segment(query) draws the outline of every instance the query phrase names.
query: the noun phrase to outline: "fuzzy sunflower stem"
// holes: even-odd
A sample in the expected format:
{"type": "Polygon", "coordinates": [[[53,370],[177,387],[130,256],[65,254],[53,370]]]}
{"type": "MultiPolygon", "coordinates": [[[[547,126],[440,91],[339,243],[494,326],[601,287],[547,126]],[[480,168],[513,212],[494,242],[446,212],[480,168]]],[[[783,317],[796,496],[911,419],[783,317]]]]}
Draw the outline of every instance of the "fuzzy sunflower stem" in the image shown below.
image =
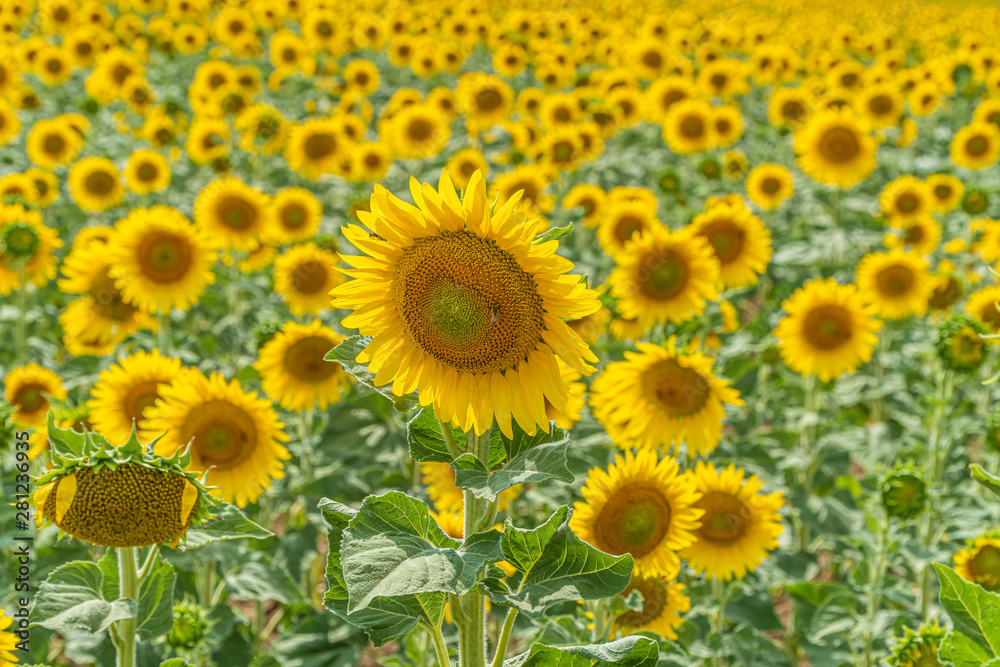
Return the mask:
{"type": "Polygon", "coordinates": [[[727,588],[724,582],[717,577],[712,579],[713,594],[718,604],[718,607],[712,617],[712,631],[718,635],[720,644],[718,651],[713,654],[712,661],[713,667],[722,667],[724,663],[721,642],[722,635],[724,630],[725,614],[725,607],[727,602],[728,594],[727,588]]]}
{"type": "Polygon", "coordinates": [[[509,610],[506,617],[499,637],[494,658],[492,662],[492,667],[502,667],[505,657],[512,632],[514,622],[518,614],[518,610],[512,607],[509,610]]]}
{"type": "Polygon", "coordinates": [[[432,638],[437,659],[437,665],[445,667],[451,667],[451,662],[447,646],[441,631],[440,627],[433,627],[428,624],[422,623],[420,625],[427,631],[432,638]]]}
{"type": "MultiPolygon", "coordinates": [[[[486,597],[478,591],[469,591],[459,599],[464,620],[459,627],[459,667],[486,667],[486,597]]],[[[489,528],[495,519],[496,511],[496,504],[476,497],[471,491],[464,490],[464,500],[463,537],[465,538],[489,528]]],[[[473,453],[482,463],[488,463],[490,445],[491,429],[487,429],[483,435],[477,436],[471,432],[466,434],[466,451],[473,453]]]]}
{"type": "MultiPolygon", "coordinates": [[[[926,550],[932,546],[937,532],[937,512],[933,490],[943,476],[947,455],[947,449],[943,457],[939,450],[941,431],[947,397],[950,392],[950,376],[946,369],[938,368],[936,374],[936,385],[935,404],[932,411],[928,431],[927,457],[931,463],[926,486],[932,491],[928,498],[928,505],[921,536],[921,544],[926,550]]],[[[922,617],[927,618],[932,600],[932,567],[928,563],[920,574],[920,608],[922,617]]]]}
{"type": "MultiPolygon", "coordinates": [[[[137,569],[135,547],[122,547],[117,550],[118,560],[120,596],[138,602],[139,594],[140,579],[137,569]]],[[[119,641],[117,645],[117,667],[136,667],[136,617],[119,620],[119,641]]]]}

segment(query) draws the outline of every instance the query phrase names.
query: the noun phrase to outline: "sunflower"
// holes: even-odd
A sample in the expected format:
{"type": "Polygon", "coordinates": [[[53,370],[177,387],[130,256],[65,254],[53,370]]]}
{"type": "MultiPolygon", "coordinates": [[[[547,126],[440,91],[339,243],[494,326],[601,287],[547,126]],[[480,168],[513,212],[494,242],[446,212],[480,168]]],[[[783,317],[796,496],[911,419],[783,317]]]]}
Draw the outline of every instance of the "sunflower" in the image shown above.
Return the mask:
{"type": "MultiPolygon", "coordinates": [[[[422,476],[422,481],[427,488],[428,495],[436,511],[440,513],[455,513],[462,514],[464,507],[464,492],[455,485],[455,471],[449,464],[440,462],[425,462],[420,464],[422,476]]],[[[497,505],[497,512],[504,512],[512,501],[518,497],[522,485],[518,484],[507,489],[498,494],[497,505]]]]}
{"type": "Polygon", "coordinates": [[[684,99],[672,105],[663,122],[663,138],[673,152],[683,155],[703,152],[710,148],[715,137],[715,132],[712,125],[713,109],[706,101],[699,99],[684,99]]]}
{"type": "Polygon", "coordinates": [[[604,215],[607,204],[607,194],[600,186],[585,183],[576,185],[565,194],[561,202],[561,207],[565,210],[580,208],[583,212],[583,226],[589,228],[596,227],[604,215]]]}
{"type": "Polygon", "coordinates": [[[725,147],[734,143],[743,135],[744,123],[739,107],[731,105],[712,107],[709,123],[711,135],[711,145],[717,147],[725,147]]]}
{"type": "Polygon", "coordinates": [[[18,646],[19,642],[18,636],[8,629],[13,622],[13,618],[8,616],[6,610],[0,610],[0,665],[8,666],[13,666],[17,664],[18,660],[18,655],[14,652],[19,650],[18,646]]]}
{"type": "Polygon", "coordinates": [[[670,457],[658,461],[655,451],[647,449],[636,452],[626,451],[624,457],[618,454],[607,472],[598,467],[591,470],[581,490],[584,500],[575,502],[570,528],[585,541],[603,552],[615,555],[631,554],[635,561],[633,576],[674,578],[681,568],[677,552],[693,543],[702,511],[693,506],[700,498],[693,479],[681,474],[676,460],[670,457]]]}
{"type": "Polygon", "coordinates": [[[988,590],[1000,590],[1000,534],[993,533],[983,535],[974,540],[969,542],[966,549],[955,554],[954,558],[955,566],[955,572],[961,577],[966,580],[980,585],[988,590]]]}
{"type": "Polygon", "coordinates": [[[610,255],[616,256],[622,253],[630,241],[644,234],[648,234],[664,227],[656,214],[656,206],[640,201],[609,202],[605,214],[600,218],[597,238],[605,252],[610,255]]]}
{"type": "Polygon", "coordinates": [[[637,238],[630,243],[616,261],[618,265],[609,278],[612,295],[619,299],[617,307],[621,315],[628,319],[637,318],[644,327],[665,322],[681,323],[702,312],[707,300],[714,300],[718,295],[720,264],[708,242],[688,228],[672,232],[664,228],[658,228],[637,238]]]}
{"type": "Polygon", "coordinates": [[[178,210],[164,206],[154,206],[149,208],[136,208],[116,224],[116,232],[112,238],[107,251],[112,265],[111,274],[125,299],[147,313],[168,312],[176,308],[187,310],[194,304],[208,285],[214,282],[212,268],[216,256],[207,239],[178,210]]]}
{"type": "Polygon", "coordinates": [[[977,228],[981,230],[981,235],[979,241],[975,244],[974,248],[979,254],[984,262],[991,263],[1000,260],[1000,220],[996,220],[985,218],[971,221],[970,226],[973,230],[977,228]]]}
{"type": "Polygon", "coordinates": [[[849,187],[867,178],[874,170],[877,165],[875,140],[867,132],[863,123],[848,110],[827,110],[816,113],[795,135],[795,150],[798,155],[797,162],[804,172],[816,181],[844,188],[849,187]]]}
{"type": "Polygon", "coordinates": [[[778,545],[778,538],[784,529],[778,512],[784,505],[783,493],[760,494],[763,482],[754,474],[744,480],[745,472],[732,464],[719,472],[711,462],[698,461],[693,472],[689,473],[696,481],[698,491],[702,494],[694,506],[704,511],[695,543],[682,551],[680,555],[687,560],[696,573],[728,581],[734,577],[741,579],[756,568],[778,545]]]}
{"type": "Polygon", "coordinates": [[[45,169],[52,169],[70,164],[76,158],[83,146],[84,140],[80,133],[76,131],[69,121],[61,116],[52,119],[40,120],[34,124],[28,134],[26,148],[30,161],[45,169]]]}
{"type": "Polygon", "coordinates": [[[219,373],[213,373],[209,378],[193,368],[181,373],[171,384],[160,387],[157,402],[144,412],[146,420],[142,434],[147,440],[163,435],[155,444],[154,451],[162,456],[171,456],[191,442],[191,470],[207,471],[207,484],[215,487],[211,493],[228,502],[235,502],[240,508],[256,501],[275,479],[283,478],[283,461],[292,457],[283,444],[288,438],[270,402],[252,392],[245,392],[236,380],[227,383],[219,373]]]}
{"type": "Polygon", "coordinates": [[[749,199],[765,210],[773,210],[777,208],[794,194],[794,180],[789,170],[780,164],[770,163],[763,163],[750,170],[745,181],[745,190],[749,199]]]}
{"type": "Polygon", "coordinates": [[[862,363],[870,360],[881,324],[875,316],[875,306],[866,305],[862,295],[854,284],[839,285],[833,278],[823,279],[816,278],[795,291],[782,305],[787,315],[780,320],[774,332],[778,339],[782,356],[787,364],[804,375],[817,374],[824,383],[846,372],[852,372],[862,363]]]}
{"type": "Polygon", "coordinates": [[[946,368],[961,372],[970,372],[976,370],[984,360],[986,350],[985,345],[988,339],[982,337],[990,333],[988,329],[984,323],[977,319],[966,315],[960,315],[949,318],[939,327],[935,347],[946,368]]]}
{"type": "Polygon", "coordinates": [[[913,220],[927,214],[933,205],[932,200],[933,196],[926,182],[912,175],[904,175],[886,184],[879,197],[882,215],[890,220],[890,224],[897,225],[913,220]]]}
{"type": "Polygon", "coordinates": [[[43,224],[41,214],[37,211],[25,209],[21,204],[0,205],[0,296],[10,294],[12,290],[25,287],[27,282],[41,288],[56,276],[56,261],[54,255],[56,249],[62,247],[63,243],[55,230],[43,224]]]}
{"type": "Polygon", "coordinates": [[[728,205],[715,206],[694,218],[690,228],[693,233],[704,238],[708,242],[720,264],[719,277],[725,289],[755,284],[759,274],[765,272],[771,257],[771,235],[765,224],[742,204],[732,206],[728,205]]]}
{"type": "Polygon", "coordinates": [[[884,241],[888,248],[897,248],[901,247],[920,255],[928,255],[934,252],[937,248],[941,238],[942,230],[941,226],[931,214],[925,214],[919,217],[898,225],[900,235],[886,233],[884,241]]]}
{"type": "Polygon", "coordinates": [[[54,372],[34,363],[29,363],[25,365],[13,368],[4,377],[5,401],[17,409],[11,417],[15,424],[28,427],[43,428],[50,405],[50,398],[63,401],[68,394],[59,376],[54,372]]]}
{"type": "Polygon", "coordinates": [[[940,626],[938,621],[934,619],[933,623],[925,623],[920,626],[919,631],[915,632],[908,627],[904,627],[904,637],[896,640],[896,645],[892,648],[893,654],[887,662],[892,667],[944,667],[945,663],[940,660],[939,649],[945,636],[945,629],[940,626]]]}
{"type": "Polygon", "coordinates": [[[1000,285],[992,285],[983,288],[969,295],[966,305],[967,312],[986,324],[991,328],[992,333],[1000,333],[1000,312],[997,305],[1000,300],[1000,285]]]}
{"type": "Polygon", "coordinates": [[[392,156],[388,147],[379,141],[357,143],[353,148],[351,155],[352,166],[350,172],[355,182],[373,182],[381,180],[385,177],[392,162],[392,156]]]}
{"type": "Polygon", "coordinates": [[[21,122],[16,113],[7,101],[0,99],[0,147],[13,139],[20,131],[22,126],[21,122]]]}
{"type": "Polygon", "coordinates": [[[297,412],[316,407],[321,410],[338,401],[347,376],[339,364],[323,360],[326,354],[345,338],[315,319],[310,325],[301,325],[290,321],[266,344],[259,350],[259,358],[254,366],[262,376],[262,390],[286,409],[297,412]]]}
{"type": "Polygon", "coordinates": [[[70,170],[68,179],[71,195],[79,207],[86,211],[103,211],[118,205],[124,197],[125,191],[117,168],[109,159],[96,157],[86,157],[75,163],[70,170]]]}
{"type": "Polygon", "coordinates": [[[928,176],[926,182],[931,194],[931,211],[938,213],[947,213],[955,209],[961,202],[964,192],[964,185],[961,180],[952,175],[940,173],[928,176]]]}
{"type": "Polygon", "coordinates": [[[603,425],[614,442],[621,448],[660,448],[686,445],[689,456],[702,455],[714,450],[721,438],[726,405],[743,405],[738,392],[729,387],[727,380],[718,378],[712,374],[713,359],[697,352],[678,353],[675,339],[671,337],[666,347],[638,342],[639,353],[626,352],[624,361],[611,362],[593,383],[590,402],[595,416],[603,425]]]}
{"type": "Polygon", "coordinates": [[[553,175],[550,170],[542,166],[529,164],[521,166],[494,179],[488,195],[490,202],[498,198],[505,201],[511,199],[516,193],[521,192],[520,205],[514,212],[514,220],[521,221],[538,217],[542,214],[551,211],[554,205],[554,198],[544,192],[551,182],[553,175]]]}
{"type": "Polygon", "coordinates": [[[1000,156],[1000,128],[990,122],[974,121],[969,125],[962,128],[955,133],[951,143],[951,158],[956,165],[970,169],[981,169],[995,164],[1000,156]]]}
{"type": "Polygon", "coordinates": [[[34,195],[27,198],[29,202],[32,206],[43,208],[50,206],[59,195],[59,179],[55,174],[41,169],[32,167],[24,172],[24,176],[29,179],[34,189],[34,195]]]}
{"type": "Polygon", "coordinates": [[[270,105],[260,103],[249,106],[238,114],[234,122],[234,126],[240,133],[239,146],[250,153],[259,151],[268,155],[274,154],[284,149],[289,133],[289,123],[282,113],[270,105]]]}
{"type": "Polygon", "coordinates": [[[786,87],[774,89],[770,97],[768,108],[768,118],[772,125],[779,128],[786,127],[799,128],[811,117],[814,109],[817,105],[815,97],[804,85],[799,87],[786,87]]]}
{"type": "Polygon", "coordinates": [[[140,195],[162,191],[171,183],[171,172],[167,159],[154,150],[148,149],[139,149],[130,155],[125,171],[125,178],[129,189],[133,192],[140,195]]]}
{"type": "Polygon", "coordinates": [[[512,89],[500,77],[480,72],[471,72],[461,76],[455,89],[456,107],[464,116],[471,132],[477,132],[507,120],[512,112],[514,97],[512,89]]]}
{"type": "Polygon", "coordinates": [[[380,76],[378,68],[375,64],[367,60],[359,59],[346,64],[342,74],[348,91],[353,91],[369,97],[378,90],[380,83],[380,76]]]}
{"type": "Polygon", "coordinates": [[[405,159],[427,158],[442,153],[450,138],[450,127],[437,109],[425,103],[411,105],[403,109],[393,117],[387,138],[395,154],[405,159]]]}
{"type": "Polygon", "coordinates": [[[666,639],[676,640],[678,636],[675,630],[683,621],[681,614],[691,610],[690,598],[684,593],[684,585],[679,582],[670,582],[665,578],[656,576],[644,577],[633,575],[631,582],[621,595],[625,598],[637,589],[641,594],[643,599],[642,610],[630,610],[623,613],[614,620],[612,633],[621,632],[624,636],[641,631],[652,632],[666,639]]]}
{"type": "Polygon", "coordinates": [[[194,219],[198,228],[220,248],[236,250],[252,250],[260,236],[270,230],[272,219],[268,196],[235,177],[225,176],[210,182],[198,195],[194,204],[194,219]]]}
{"type": "Polygon", "coordinates": [[[329,306],[329,292],[343,281],[335,268],[338,261],[337,255],[319,247],[314,243],[309,242],[291,247],[275,259],[274,264],[275,291],[282,296],[292,313],[296,315],[317,314],[329,306]]]}
{"type": "Polygon", "coordinates": [[[903,112],[904,98],[896,85],[886,83],[864,87],[857,95],[855,107],[873,128],[881,128],[892,127],[898,123],[903,112]]]}
{"type": "Polygon", "coordinates": [[[434,406],[436,418],[482,435],[496,417],[501,431],[510,437],[512,416],[527,433],[534,434],[538,425],[546,429],[545,399],[560,412],[566,409],[567,395],[558,375],[557,356],[578,372],[589,375],[595,357],[563,320],[585,316],[601,307],[595,295],[575,276],[563,275],[573,264],[554,256],[558,243],[532,244],[539,222],[519,222],[511,216],[521,194],[489,209],[482,174],[473,175],[463,203],[458,197],[448,173],[443,170],[438,191],[410,180],[416,207],[404,203],[377,185],[371,200],[371,213],[357,213],[373,234],[353,225],[344,229],[345,235],[370,257],[343,256],[354,268],[344,272],[356,279],[334,289],[334,306],[355,311],[343,323],[375,337],[361,355],[380,386],[392,382],[394,394],[403,395],[419,388],[421,404],[434,406]]]}
{"type": "Polygon", "coordinates": [[[489,173],[489,164],[481,151],[475,148],[469,147],[458,150],[452,154],[446,165],[447,170],[453,177],[455,186],[460,189],[466,188],[473,174],[479,171],[486,177],[489,173]]]}
{"type": "Polygon", "coordinates": [[[335,171],[337,164],[345,157],[347,147],[351,142],[342,132],[341,125],[333,119],[309,119],[302,123],[292,126],[284,152],[289,167],[309,179],[316,180],[325,174],[335,171]]]}
{"type": "Polygon", "coordinates": [[[279,245],[294,243],[314,238],[318,232],[323,215],[323,206],[314,194],[305,188],[295,187],[286,187],[276,193],[270,203],[270,217],[273,221],[272,225],[263,231],[263,239],[268,243],[279,245]]]}
{"type": "Polygon", "coordinates": [[[918,254],[898,249],[885,253],[871,253],[861,258],[856,271],[856,282],[862,298],[868,303],[874,305],[876,314],[885,319],[902,319],[912,315],[923,316],[926,312],[933,285],[930,279],[927,260],[918,254]]]}
{"type": "MultiPolygon", "coordinates": [[[[213,117],[198,116],[193,121],[188,129],[187,135],[184,146],[189,159],[196,164],[205,165],[225,158],[229,153],[230,128],[227,121],[220,117],[213,117]]],[[[163,141],[173,130],[172,126],[156,127],[155,124],[155,140],[150,142],[156,146],[160,146],[173,140],[163,141]]]]}
{"type": "Polygon", "coordinates": [[[100,433],[116,446],[127,442],[134,427],[141,430],[145,425],[144,415],[147,409],[153,406],[162,389],[177,378],[181,372],[181,363],[179,359],[162,356],[156,349],[150,353],[139,351],[127,357],[120,358],[117,363],[102,371],[98,380],[93,386],[87,406],[90,410],[91,429],[100,433]]]}

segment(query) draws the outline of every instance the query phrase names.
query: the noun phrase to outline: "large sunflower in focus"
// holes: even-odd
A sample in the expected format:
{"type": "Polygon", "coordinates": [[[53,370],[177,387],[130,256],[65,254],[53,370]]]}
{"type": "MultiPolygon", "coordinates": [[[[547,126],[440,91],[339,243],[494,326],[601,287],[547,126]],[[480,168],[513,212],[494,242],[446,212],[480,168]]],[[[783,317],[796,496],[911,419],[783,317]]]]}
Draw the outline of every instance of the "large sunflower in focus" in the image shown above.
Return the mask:
{"type": "Polygon", "coordinates": [[[345,338],[329,328],[322,326],[320,320],[314,320],[309,326],[289,321],[259,352],[259,358],[255,366],[262,376],[262,387],[265,393],[286,409],[297,412],[317,406],[321,410],[326,410],[329,405],[339,400],[342,386],[347,382],[347,376],[339,364],[323,360],[325,355],[345,338]]]}
{"type": "Polygon", "coordinates": [[[215,260],[215,253],[204,236],[176,209],[160,205],[147,208],[134,208],[128,216],[117,223],[107,252],[112,264],[111,275],[126,300],[147,313],[168,312],[175,308],[186,309],[196,302],[206,287],[215,281],[212,266],[215,260]]]}
{"type": "Polygon", "coordinates": [[[687,228],[673,232],[661,227],[634,239],[617,260],[618,266],[610,276],[611,294],[618,299],[617,310],[627,319],[636,318],[646,327],[665,322],[681,323],[702,312],[708,300],[717,299],[720,264],[707,241],[687,228]]]}
{"type": "Polygon", "coordinates": [[[128,441],[134,424],[136,428],[143,428],[146,409],[152,407],[160,394],[160,390],[174,380],[181,373],[181,363],[179,359],[162,356],[156,349],[149,353],[139,351],[102,371],[91,392],[91,399],[86,403],[91,412],[89,418],[92,430],[102,434],[112,443],[119,445],[128,441]]]}
{"type": "Polygon", "coordinates": [[[342,323],[374,338],[357,360],[368,363],[377,385],[392,384],[393,393],[400,396],[418,389],[421,405],[433,405],[438,419],[481,434],[491,427],[495,415],[501,431],[512,436],[512,417],[527,433],[534,434],[538,425],[548,429],[545,401],[564,412],[568,397],[556,362],[557,356],[580,373],[589,374],[597,358],[564,321],[593,313],[601,307],[596,295],[575,276],[566,274],[573,264],[555,254],[558,242],[533,243],[539,221],[519,222],[513,215],[521,195],[490,207],[483,178],[478,172],[470,180],[464,201],[459,199],[448,173],[443,170],[438,189],[411,179],[411,190],[416,206],[407,204],[377,185],[371,200],[371,212],[357,212],[370,232],[353,225],[343,229],[346,236],[368,256],[342,256],[354,268],[344,272],[355,279],[333,289],[335,307],[355,311],[342,323]]]}
{"type": "Polygon", "coordinates": [[[191,443],[191,469],[208,471],[207,484],[217,487],[211,492],[227,502],[235,502],[240,508],[256,501],[275,479],[283,478],[283,461],[292,457],[283,444],[288,438],[269,400],[244,391],[236,380],[227,383],[220,374],[214,372],[210,378],[193,369],[184,371],[169,385],[160,388],[156,404],[144,412],[146,420],[142,435],[145,440],[163,435],[155,444],[154,452],[167,458],[191,443]]]}
{"type": "Polygon", "coordinates": [[[700,526],[696,532],[697,540],[680,554],[697,573],[727,581],[735,577],[739,580],[757,567],[778,544],[778,537],[784,529],[778,511],[784,504],[782,493],[760,494],[763,483],[755,474],[744,480],[744,471],[732,465],[718,471],[713,464],[698,461],[693,472],[687,473],[695,480],[697,491],[702,495],[694,506],[704,511],[700,526]]]}
{"type": "Polygon", "coordinates": [[[712,373],[713,359],[697,352],[678,354],[675,340],[671,337],[666,348],[648,343],[637,343],[640,353],[625,352],[625,360],[610,363],[593,383],[591,401],[595,417],[603,424],[612,440],[622,448],[649,448],[668,447],[685,442],[689,456],[704,454],[714,450],[721,438],[726,405],[743,405],[738,392],[712,373]]]}
{"type": "Polygon", "coordinates": [[[585,500],[576,502],[570,524],[571,529],[585,541],[603,552],[615,555],[631,554],[635,561],[633,576],[674,578],[681,568],[677,551],[693,544],[702,512],[694,506],[701,496],[696,490],[694,480],[681,474],[675,459],[669,457],[658,461],[655,451],[647,449],[616,456],[607,472],[597,467],[591,470],[581,492],[585,500]]]}
{"type": "Polygon", "coordinates": [[[888,319],[900,319],[913,315],[921,316],[926,313],[933,285],[928,272],[928,261],[918,254],[897,249],[886,253],[872,253],[862,258],[857,267],[856,280],[861,295],[869,303],[874,305],[879,316],[888,319]]]}
{"type": "Polygon", "coordinates": [[[822,111],[811,117],[795,136],[795,150],[798,155],[797,162],[804,172],[816,181],[845,188],[849,187],[867,178],[877,166],[876,143],[862,122],[848,109],[822,111]]]}
{"type": "Polygon", "coordinates": [[[804,375],[817,374],[824,383],[846,372],[852,372],[861,364],[869,360],[877,340],[877,333],[882,323],[874,316],[875,308],[866,304],[854,284],[840,285],[832,278],[824,279],[816,278],[798,289],[781,305],[786,313],[775,330],[783,358],[788,365],[804,375]]]}
{"type": "Polygon", "coordinates": [[[757,283],[758,274],[765,272],[771,257],[771,234],[763,222],[741,203],[737,205],[718,205],[695,217],[691,226],[694,233],[708,241],[720,263],[719,278],[726,288],[741,287],[757,283]]]}

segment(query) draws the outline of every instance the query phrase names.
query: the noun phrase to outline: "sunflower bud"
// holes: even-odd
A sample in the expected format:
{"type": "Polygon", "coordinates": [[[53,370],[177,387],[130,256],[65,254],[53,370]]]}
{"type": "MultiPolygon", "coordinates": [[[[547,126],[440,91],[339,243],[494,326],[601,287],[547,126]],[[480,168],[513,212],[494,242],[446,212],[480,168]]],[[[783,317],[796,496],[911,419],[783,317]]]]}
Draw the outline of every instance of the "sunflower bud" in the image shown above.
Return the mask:
{"type": "Polygon", "coordinates": [[[659,181],[659,186],[664,192],[673,193],[678,191],[680,187],[680,180],[676,173],[672,171],[668,171],[661,175],[659,181]]]}
{"type": "Polygon", "coordinates": [[[698,168],[699,173],[706,178],[713,180],[718,179],[721,175],[722,169],[720,163],[714,157],[706,157],[699,163],[698,168]]]}
{"type": "Polygon", "coordinates": [[[893,655],[888,658],[887,663],[893,667],[899,667],[915,665],[943,665],[938,656],[939,647],[945,634],[945,631],[936,620],[932,623],[924,623],[916,633],[908,627],[904,627],[904,637],[896,639],[896,644],[893,650],[893,655]]]}
{"type": "Polygon", "coordinates": [[[927,489],[926,484],[920,475],[909,465],[899,466],[887,474],[881,486],[880,495],[881,502],[888,515],[903,520],[912,519],[918,515],[924,510],[927,500],[927,489]]]}
{"type": "Polygon", "coordinates": [[[961,372],[970,372],[975,370],[983,363],[985,341],[981,336],[989,333],[985,324],[976,318],[962,315],[953,317],[947,320],[939,327],[936,348],[939,357],[947,368],[961,372]]]}
{"type": "Polygon", "coordinates": [[[981,214],[987,209],[989,202],[987,195],[982,190],[968,190],[965,195],[962,201],[962,207],[965,212],[971,215],[977,215],[981,214]]]}
{"type": "Polygon", "coordinates": [[[184,601],[175,605],[173,609],[174,624],[167,636],[167,642],[172,648],[191,650],[196,648],[203,639],[209,628],[209,624],[200,606],[189,601],[184,601]]]}
{"type": "Polygon", "coordinates": [[[15,259],[28,259],[36,253],[40,244],[40,240],[37,230],[29,224],[21,222],[15,222],[4,225],[0,242],[4,254],[15,259]]]}

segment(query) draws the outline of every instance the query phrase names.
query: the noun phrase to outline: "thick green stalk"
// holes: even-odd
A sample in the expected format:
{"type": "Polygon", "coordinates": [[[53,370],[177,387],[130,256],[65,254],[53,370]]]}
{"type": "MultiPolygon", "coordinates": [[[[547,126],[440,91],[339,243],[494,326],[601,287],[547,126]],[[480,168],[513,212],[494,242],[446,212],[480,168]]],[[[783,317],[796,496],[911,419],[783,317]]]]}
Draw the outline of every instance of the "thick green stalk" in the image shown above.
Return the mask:
{"type": "MultiPolygon", "coordinates": [[[[138,604],[140,580],[138,576],[135,547],[120,547],[117,552],[118,558],[120,597],[135,600],[138,604]]],[[[117,667],[136,667],[136,618],[118,620],[119,642],[117,646],[117,667]]]]}
{"type": "MultiPolygon", "coordinates": [[[[460,597],[460,605],[464,619],[459,628],[459,667],[486,667],[486,597],[477,591],[471,591],[460,597]]],[[[496,515],[496,504],[478,498],[467,489],[464,493],[464,510],[463,537],[468,537],[491,527],[496,515]]],[[[466,433],[466,450],[488,464],[491,432],[489,428],[482,436],[477,436],[473,433],[466,433]]]]}

